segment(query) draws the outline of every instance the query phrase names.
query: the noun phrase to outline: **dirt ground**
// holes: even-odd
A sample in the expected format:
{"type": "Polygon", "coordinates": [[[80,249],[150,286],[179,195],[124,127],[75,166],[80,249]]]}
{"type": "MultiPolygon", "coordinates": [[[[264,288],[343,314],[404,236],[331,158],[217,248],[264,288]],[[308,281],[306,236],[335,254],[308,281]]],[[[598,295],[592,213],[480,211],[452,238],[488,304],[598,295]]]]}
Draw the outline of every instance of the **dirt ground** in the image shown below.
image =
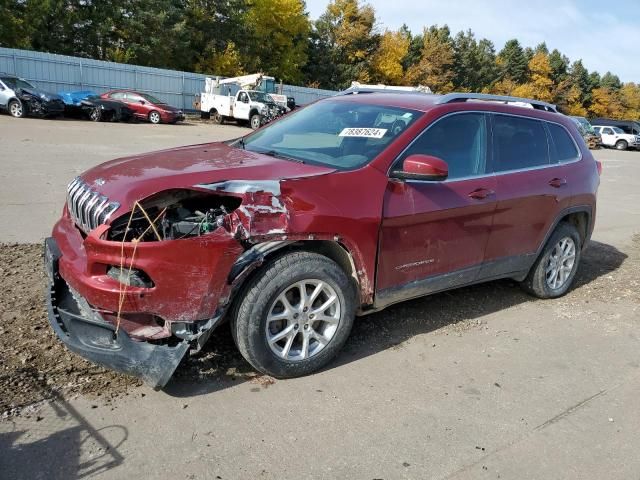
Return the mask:
{"type": "MultiPolygon", "coordinates": [[[[43,299],[45,280],[42,268],[42,247],[38,244],[0,244],[0,304],[4,306],[0,323],[0,415],[18,414],[22,408],[50,398],[67,397],[79,394],[102,399],[106,404],[142,385],[137,379],[109,371],[88,362],[65,348],[49,327],[43,299]]],[[[635,235],[625,260],[617,250],[594,241],[584,254],[575,289],[559,301],[566,306],[585,305],[594,299],[613,304],[624,298],[640,303],[640,235],[635,235]]],[[[274,380],[254,374],[235,349],[227,327],[223,325],[198,357],[186,357],[176,372],[176,377],[182,381],[202,382],[221,376],[248,378],[267,384],[274,380]]],[[[358,343],[372,342],[371,333],[384,331],[384,327],[371,316],[357,322],[349,345],[354,349],[358,343]]],[[[501,297],[496,291],[514,288],[513,282],[505,281],[466,289],[472,298],[484,296],[476,300],[499,302],[501,297]]],[[[433,325],[433,329],[441,327],[451,330],[460,330],[474,326],[475,322],[461,322],[449,317],[444,325],[433,325]]],[[[469,316],[464,308],[473,308],[477,302],[469,301],[456,312],[461,320],[469,316]]],[[[445,293],[432,298],[432,309],[449,294],[445,293]]]]}

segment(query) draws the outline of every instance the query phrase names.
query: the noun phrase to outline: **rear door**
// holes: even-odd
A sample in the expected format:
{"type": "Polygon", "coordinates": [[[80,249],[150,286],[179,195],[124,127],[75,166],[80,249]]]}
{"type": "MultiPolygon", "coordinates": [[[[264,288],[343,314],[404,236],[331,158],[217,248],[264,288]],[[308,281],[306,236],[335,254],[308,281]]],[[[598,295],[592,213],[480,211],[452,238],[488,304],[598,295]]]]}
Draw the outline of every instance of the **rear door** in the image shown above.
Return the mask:
{"type": "Polygon", "coordinates": [[[480,275],[484,279],[527,270],[535,259],[538,250],[561,210],[570,206],[571,196],[571,172],[569,162],[580,157],[577,147],[563,126],[536,119],[511,115],[492,114],[493,157],[492,168],[496,175],[497,206],[492,230],[487,246],[484,265],[480,275]],[[567,140],[573,149],[572,158],[561,164],[552,138],[552,132],[563,144],[562,148],[566,151],[567,140]]]}
{"type": "Polygon", "coordinates": [[[436,156],[446,161],[449,168],[449,177],[446,181],[390,180],[384,200],[378,263],[376,304],[381,306],[405,299],[453,287],[475,281],[482,263],[496,205],[496,181],[494,176],[487,172],[488,142],[488,122],[486,113],[464,112],[446,116],[429,126],[399,158],[396,166],[411,154],[423,154],[436,156]]]}

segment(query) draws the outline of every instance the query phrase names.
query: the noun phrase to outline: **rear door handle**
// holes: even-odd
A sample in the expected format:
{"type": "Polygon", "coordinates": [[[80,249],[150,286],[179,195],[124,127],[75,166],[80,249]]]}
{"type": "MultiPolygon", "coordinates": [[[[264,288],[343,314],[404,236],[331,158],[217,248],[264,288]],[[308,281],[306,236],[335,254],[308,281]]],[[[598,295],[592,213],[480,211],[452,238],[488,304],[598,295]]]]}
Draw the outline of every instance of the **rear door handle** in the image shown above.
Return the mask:
{"type": "Polygon", "coordinates": [[[553,178],[548,182],[550,186],[554,187],[555,188],[559,188],[567,184],[567,180],[563,178],[553,178]]]}
{"type": "Polygon", "coordinates": [[[479,200],[487,198],[487,197],[495,194],[496,193],[492,190],[484,188],[479,188],[467,194],[469,197],[474,199],[478,199],[479,200]]]}

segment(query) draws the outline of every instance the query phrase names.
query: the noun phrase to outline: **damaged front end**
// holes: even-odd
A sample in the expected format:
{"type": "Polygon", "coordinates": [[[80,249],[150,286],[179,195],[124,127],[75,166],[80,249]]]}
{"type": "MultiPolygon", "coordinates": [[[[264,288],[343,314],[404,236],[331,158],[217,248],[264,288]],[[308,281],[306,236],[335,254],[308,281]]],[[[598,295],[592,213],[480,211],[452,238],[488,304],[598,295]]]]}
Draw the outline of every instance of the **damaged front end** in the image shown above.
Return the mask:
{"type": "Polygon", "coordinates": [[[162,191],[135,203],[131,210],[106,223],[118,207],[84,185],[78,192],[78,178],[71,186],[63,218],[55,226],[53,236],[45,242],[45,256],[49,281],[49,319],[54,330],[70,349],[96,363],[141,378],[155,388],[163,388],[188,350],[198,351],[221,322],[241,281],[263,260],[265,249],[256,245],[278,246],[285,243],[289,214],[280,196],[279,181],[232,181],[196,185],[191,188],[162,191]]]}
{"type": "Polygon", "coordinates": [[[62,115],[65,110],[65,105],[61,97],[57,95],[42,92],[34,91],[22,88],[17,90],[16,91],[16,95],[28,113],[30,115],[43,117],[50,116],[55,116],[62,115]]]}

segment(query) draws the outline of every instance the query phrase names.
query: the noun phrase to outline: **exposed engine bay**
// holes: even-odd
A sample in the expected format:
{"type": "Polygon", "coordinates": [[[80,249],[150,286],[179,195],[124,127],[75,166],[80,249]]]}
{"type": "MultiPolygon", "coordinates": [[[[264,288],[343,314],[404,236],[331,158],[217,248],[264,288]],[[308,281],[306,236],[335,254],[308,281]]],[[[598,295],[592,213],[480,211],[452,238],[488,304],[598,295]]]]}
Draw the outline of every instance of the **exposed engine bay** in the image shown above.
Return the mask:
{"type": "Polygon", "coordinates": [[[134,209],[132,214],[123,215],[112,223],[108,239],[115,241],[131,241],[135,239],[142,241],[175,240],[203,235],[210,233],[224,225],[225,217],[240,206],[242,200],[237,197],[207,194],[195,191],[183,190],[167,191],[146,200],[142,205],[143,209],[134,209]],[[150,219],[153,223],[155,228],[150,228],[150,219]]]}

